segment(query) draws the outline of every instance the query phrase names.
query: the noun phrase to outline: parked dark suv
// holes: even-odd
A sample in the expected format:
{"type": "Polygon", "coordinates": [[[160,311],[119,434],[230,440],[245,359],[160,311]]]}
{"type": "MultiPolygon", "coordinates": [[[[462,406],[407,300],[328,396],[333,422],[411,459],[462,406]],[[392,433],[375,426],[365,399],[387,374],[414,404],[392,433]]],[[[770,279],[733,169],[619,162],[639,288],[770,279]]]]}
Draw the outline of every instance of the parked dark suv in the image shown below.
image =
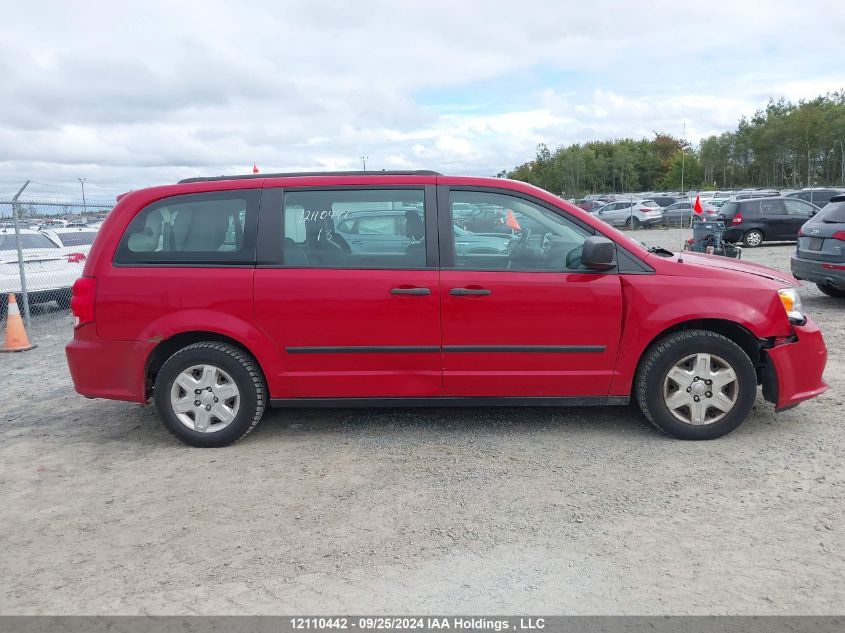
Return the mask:
{"type": "Polygon", "coordinates": [[[788,194],[786,197],[801,199],[815,205],[820,208],[824,208],[834,196],[845,194],[845,189],[837,188],[806,188],[799,191],[788,194]]]}
{"type": "Polygon", "coordinates": [[[781,197],[770,197],[741,200],[731,200],[722,206],[716,220],[724,222],[726,228],[722,238],[726,241],[735,243],[740,242],[749,247],[759,246],[765,241],[793,241],[797,239],[800,227],[820,209],[800,199],[781,197]]]}
{"type": "Polygon", "coordinates": [[[809,220],[802,228],[799,234],[796,254],[791,261],[792,272],[796,278],[814,282],[823,293],[839,298],[845,298],[845,194],[833,197],[827,206],[809,220]]]}

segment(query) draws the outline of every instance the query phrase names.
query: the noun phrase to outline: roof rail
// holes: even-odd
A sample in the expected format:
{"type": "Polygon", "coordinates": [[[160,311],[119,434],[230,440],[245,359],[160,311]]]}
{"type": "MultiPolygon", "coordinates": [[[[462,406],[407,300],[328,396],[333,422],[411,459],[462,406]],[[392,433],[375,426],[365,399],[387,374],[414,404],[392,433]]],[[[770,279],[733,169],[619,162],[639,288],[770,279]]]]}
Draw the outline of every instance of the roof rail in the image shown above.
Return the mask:
{"type": "Polygon", "coordinates": [[[226,180],[241,180],[263,178],[298,177],[329,176],[376,176],[380,175],[395,176],[442,176],[443,174],[439,172],[430,170],[406,170],[394,171],[383,170],[379,171],[334,171],[312,172],[266,173],[225,176],[225,175],[210,177],[197,177],[182,179],[177,184],[217,181],[226,180]]]}

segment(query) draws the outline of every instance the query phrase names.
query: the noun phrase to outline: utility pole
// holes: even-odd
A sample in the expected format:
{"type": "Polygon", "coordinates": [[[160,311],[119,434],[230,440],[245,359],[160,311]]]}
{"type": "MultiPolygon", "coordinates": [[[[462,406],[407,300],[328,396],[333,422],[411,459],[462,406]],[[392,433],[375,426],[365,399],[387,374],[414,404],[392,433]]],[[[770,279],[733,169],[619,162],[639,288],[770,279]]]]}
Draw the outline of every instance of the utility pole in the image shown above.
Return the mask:
{"type": "Polygon", "coordinates": [[[15,232],[20,279],[21,283],[21,291],[23,300],[24,316],[26,327],[30,327],[30,311],[26,281],[23,253],[22,253],[18,210],[17,203],[19,197],[31,181],[27,180],[12,199],[11,203],[14,228],[15,232]]]}
{"type": "Polygon", "coordinates": [[[368,158],[369,157],[365,155],[361,155],[360,158],[362,162],[363,166],[363,171],[366,171],[366,161],[368,158]]]}
{"type": "Polygon", "coordinates": [[[685,121],[683,124],[682,143],[681,142],[682,153],[682,162],[681,185],[681,195],[685,194],[684,186],[685,164],[685,149],[684,145],[685,137],[685,121]]]}
{"type": "Polygon", "coordinates": [[[81,184],[83,203],[83,215],[87,217],[87,205],[85,196],[85,192],[84,185],[86,180],[87,179],[83,177],[78,179],[81,184]]]}

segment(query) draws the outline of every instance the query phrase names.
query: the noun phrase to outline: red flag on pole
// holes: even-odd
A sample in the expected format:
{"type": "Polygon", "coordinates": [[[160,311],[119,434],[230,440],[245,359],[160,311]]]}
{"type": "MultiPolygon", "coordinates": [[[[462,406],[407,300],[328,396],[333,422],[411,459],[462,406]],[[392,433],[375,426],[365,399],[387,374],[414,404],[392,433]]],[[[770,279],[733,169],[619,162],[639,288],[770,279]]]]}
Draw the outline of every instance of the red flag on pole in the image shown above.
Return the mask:
{"type": "Polygon", "coordinates": [[[696,214],[701,215],[703,212],[703,208],[700,201],[700,198],[697,194],[696,199],[693,208],[696,214]]]}
{"type": "Polygon", "coordinates": [[[255,174],[259,173],[259,169],[257,167],[256,163],[254,163],[253,168],[252,170],[254,174],[255,174]]]}

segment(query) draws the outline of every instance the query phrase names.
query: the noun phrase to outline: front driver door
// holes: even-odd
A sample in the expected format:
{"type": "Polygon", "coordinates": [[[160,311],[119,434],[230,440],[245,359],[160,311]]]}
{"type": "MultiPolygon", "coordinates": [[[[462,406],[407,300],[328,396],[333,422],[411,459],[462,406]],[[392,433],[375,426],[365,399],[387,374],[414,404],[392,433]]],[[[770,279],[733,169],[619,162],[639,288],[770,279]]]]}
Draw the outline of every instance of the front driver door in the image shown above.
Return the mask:
{"type": "Polygon", "coordinates": [[[444,396],[589,397],[608,396],[621,331],[622,309],[620,278],[615,272],[599,273],[584,269],[580,263],[580,248],[593,230],[540,201],[497,190],[439,189],[443,361],[444,396]],[[516,226],[515,235],[506,251],[493,253],[454,252],[451,209],[459,203],[499,209],[516,226]]]}

